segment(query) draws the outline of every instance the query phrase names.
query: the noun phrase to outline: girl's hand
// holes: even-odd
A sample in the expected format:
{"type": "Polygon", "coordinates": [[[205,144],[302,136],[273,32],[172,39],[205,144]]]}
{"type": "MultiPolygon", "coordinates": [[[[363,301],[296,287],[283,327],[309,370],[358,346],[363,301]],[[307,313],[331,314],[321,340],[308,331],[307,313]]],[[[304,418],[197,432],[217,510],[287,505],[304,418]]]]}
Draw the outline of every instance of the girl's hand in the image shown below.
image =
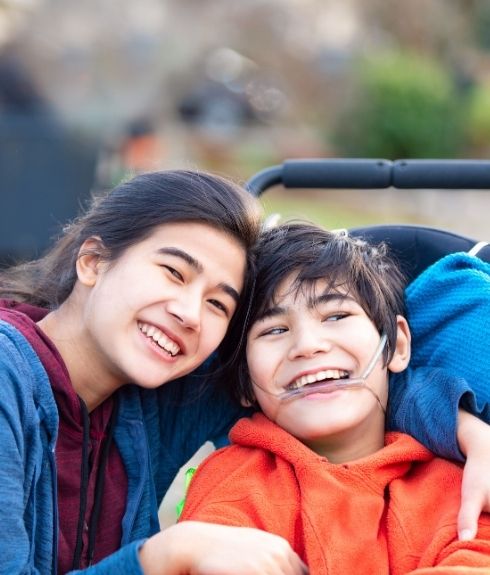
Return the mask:
{"type": "Polygon", "coordinates": [[[460,409],[458,420],[458,440],[460,448],[467,458],[463,474],[460,511],[458,517],[458,536],[460,540],[467,540],[472,539],[476,536],[479,517],[482,511],[490,512],[490,426],[474,416],[460,409]]]}
{"type": "Polygon", "coordinates": [[[262,575],[304,575],[309,572],[306,566],[283,538],[257,529],[241,527],[233,527],[189,521],[184,521],[173,526],[147,540],[140,551],[140,562],[145,575],[262,575]]]}

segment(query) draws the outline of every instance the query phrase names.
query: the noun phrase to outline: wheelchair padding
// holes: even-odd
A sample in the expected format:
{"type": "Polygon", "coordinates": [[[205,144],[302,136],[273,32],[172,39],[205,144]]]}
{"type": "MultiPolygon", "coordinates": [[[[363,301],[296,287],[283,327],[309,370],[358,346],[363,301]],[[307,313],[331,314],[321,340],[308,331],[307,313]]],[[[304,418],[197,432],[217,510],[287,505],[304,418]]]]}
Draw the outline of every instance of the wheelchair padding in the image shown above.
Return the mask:
{"type": "MultiPolygon", "coordinates": [[[[407,279],[408,283],[418,276],[421,272],[444,256],[456,252],[468,252],[479,240],[474,239],[446,231],[428,227],[408,225],[378,225],[380,226],[358,227],[349,229],[349,234],[362,237],[368,241],[374,243],[386,242],[399,262],[407,279]]],[[[486,245],[477,254],[483,261],[490,262],[490,246],[486,245]]]]}

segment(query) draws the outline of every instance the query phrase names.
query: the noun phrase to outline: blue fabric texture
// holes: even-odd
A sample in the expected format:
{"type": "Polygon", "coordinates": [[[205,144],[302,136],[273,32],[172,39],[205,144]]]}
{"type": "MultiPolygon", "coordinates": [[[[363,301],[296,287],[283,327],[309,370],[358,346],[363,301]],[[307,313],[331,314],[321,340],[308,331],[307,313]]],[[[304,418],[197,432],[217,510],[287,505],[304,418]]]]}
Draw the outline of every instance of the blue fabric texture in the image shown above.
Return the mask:
{"type": "Polygon", "coordinates": [[[441,367],[464,378],[470,383],[481,411],[490,398],[490,348],[488,340],[490,333],[490,264],[465,253],[458,253],[447,256],[429,268],[407,287],[406,293],[407,315],[413,338],[413,346],[411,363],[413,367],[424,366],[441,367]]]}
{"type": "Polygon", "coordinates": [[[490,424],[490,348],[488,344],[488,336],[490,332],[490,264],[465,253],[456,253],[445,257],[428,268],[406,288],[407,315],[412,335],[412,345],[411,372],[392,375],[390,382],[390,400],[392,404],[391,425],[414,436],[424,444],[440,455],[453,458],[463,459],[455,443],[457,409],[459,405],[490,424]],[[423,369],[427,366],[440,368],[434,371],[423,369]]]}
{"type": "Polygon", "coordinates": [[[54,547],[56,541],[57,527],[54,450],[57,433],[57,409],[46,373],[37,356],[25,339],[6,323],[0,321],[0,441],[2,447],[0,451],[0,544],[0,574],[25,573],[54,573],[56,569],[54,547]]]}
{"type": "Polygon", "coordinates": [[[463,461],[464,457],[459,449],[457,441],[457,423],[458,407],[464,394],[473,395],[465,378],[457,378],[445,370],[421,367],[416,369],[408,369],[398,374],[394,374],[390,377],[389,404],[387,423],[388,429],[400,431],[410,434],[439,456],[455,460],[463,461]]]}
{"type": "MultiPolygon", "coordinates": [[[[56,574],[58,524],[56,494],[56,471],[54,452],[58,429],[58,413],[48,377],[38,357],[20,332],[4,321],[0,321],[0,488],[0,526],[0,574],[56,574]]],[[[158,506],[177,472],[204,442],[223,436],[243,411],[235,406],[206,379],[213,366],[209,363],[193,374],[165,385],[157,390],[143,390],[131,384],[120,389],[120,407],[114,435],[128,475],[128,501],[123,523],[122,549],[93,566],[80,572],[96,575],[141,573],[137,553],[144,539],[159,531],[158,506]]]]}

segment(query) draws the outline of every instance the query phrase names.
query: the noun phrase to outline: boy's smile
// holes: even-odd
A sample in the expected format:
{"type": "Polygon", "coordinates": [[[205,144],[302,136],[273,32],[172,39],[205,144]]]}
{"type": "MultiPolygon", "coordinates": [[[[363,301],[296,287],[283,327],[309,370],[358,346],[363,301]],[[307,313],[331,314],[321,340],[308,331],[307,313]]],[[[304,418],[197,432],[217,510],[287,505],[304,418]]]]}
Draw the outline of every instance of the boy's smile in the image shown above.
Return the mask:
{"type": "Polygon", "coordinates": [[[337,380],[349,378],[349,375],[347,371],[335,369],[325,369],[327,370],[309,371],[294,378],[285,388],[287,390],[299,389],[312,384],[327,380],[337,380]]]}
{"type": "MultiPolygon", "coordinates": [[[[335,387],[343,379],[361,377],[379,345],[380,335],[361,305],[345,291],[325,293],[327,282],[317,281],[311,290],[290,290],[294,277],[290,277],[280,285],[273,303],[251,327],[247,343],[247,362],[257,401],[265,415],[319,453],[333,459],[341,457],[336,446],[357,445],[355,458],[383,445],[384,431],[384,414],[369,389],[335,387]],[[329,393],[316,393],[283,401],[276,396],[286,391],[316,384],[321,381],[331,381],[335,390],[329,393]]],[[[366,383],[386,407],[388,372],[379,359],[366,383]]],[[[403,334],[406,322],[400,317],[403,334]]],[[[395,360],[394,371],[398,368],[395,360]]]]}

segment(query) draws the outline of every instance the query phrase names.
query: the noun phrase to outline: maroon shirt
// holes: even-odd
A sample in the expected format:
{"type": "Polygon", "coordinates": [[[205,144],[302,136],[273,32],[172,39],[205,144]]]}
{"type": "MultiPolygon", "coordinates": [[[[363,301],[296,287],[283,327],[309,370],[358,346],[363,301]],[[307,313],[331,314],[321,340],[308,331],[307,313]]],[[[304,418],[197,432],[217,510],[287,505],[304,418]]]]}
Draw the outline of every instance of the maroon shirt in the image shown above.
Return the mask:
{"type": "MultiPolygon", "coordinates": [[[[47,314],[47,310],[0,299],[0,318],[17,328],[29,342],[39,357],[49,377],[59,412],[59,432],[55,451],[57,467],[59,524],[58,569],[61,575],[71,570],[76,543],[80,509],[80,498],[82,486],[83,407],[80,399],[72,387],[66,366],[54,345],[35,323],[47,314]]],[[[94,559],[95,563],[120,548],[122,531],[121,525],[126,506],[127,494],[127,475],[117,446],[112,441],[104,473],[105,479],[100,515],[96,531],[94,559]]],[[[114,401],[111,397],[90,413],[90,420],[88,450],[89,470],[86,488],[87,500],[82,539],[83,543],[80,568],[88,567],[88,527],[94,504],[96,478],[101,460],[101,448],[106,437],[107,426],[112,413],[114,401]]]]}

